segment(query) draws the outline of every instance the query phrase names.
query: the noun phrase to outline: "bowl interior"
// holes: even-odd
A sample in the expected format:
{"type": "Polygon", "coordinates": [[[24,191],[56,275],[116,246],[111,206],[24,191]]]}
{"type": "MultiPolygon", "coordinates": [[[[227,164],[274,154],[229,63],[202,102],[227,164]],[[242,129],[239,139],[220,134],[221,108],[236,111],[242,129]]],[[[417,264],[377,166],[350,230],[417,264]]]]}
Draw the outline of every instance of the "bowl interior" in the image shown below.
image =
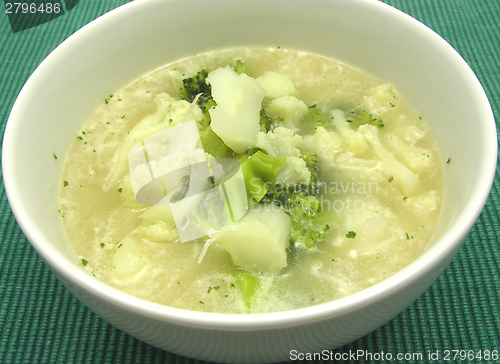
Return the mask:
{"type": "MultiPolygon", "coordinates": [[[[466,64],[451,47],[432,31],[408,16],[382,3],[370,0],[256,0],[249,2],[226,0],[212,1],[208,7],[195,0],[164,1],[135,1],[107,14],[76,33],[60,46],[39,66],[23,89],[11,113],[4,140],[3,153],[3,173],[10,203],[21,227],[34,247],[57,273],[104,296],[116,293],[97,282],[80,267],[63,231],[57,205],[58,174],[65,153],[74,137],[79,133],[81,124],[98,104],[119,87],[150,70],[180,58],[210,50],[243,45],[278,46],[314,52],[339,60],[395,84],[398,90],[426,120],[439,146],[445,169],[446,195],[443,216],[434,239],[435,243],[420,261],[394,277],[392,282],[402,284],[408,276],[421,274],[438,260],[447,258],[455,250],[479,214],[489,191],[496,163],[496,133],[490,106],[478,81],[466,64]],[[450,156],[452,163],[444,165],[450,156]]],[[[382,293],[388,282],[377,284],[377,291],[382,293]]],[[[333,309],[342,303],[332,302],[329,307],[333,309]]]]}

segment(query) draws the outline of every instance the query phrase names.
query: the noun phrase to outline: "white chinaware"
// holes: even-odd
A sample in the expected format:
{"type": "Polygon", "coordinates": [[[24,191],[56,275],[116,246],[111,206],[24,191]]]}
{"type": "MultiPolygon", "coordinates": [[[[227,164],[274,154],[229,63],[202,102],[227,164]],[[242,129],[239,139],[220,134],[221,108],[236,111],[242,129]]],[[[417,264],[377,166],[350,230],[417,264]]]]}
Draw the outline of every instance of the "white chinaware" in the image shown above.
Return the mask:
{"type": "Polygon", "coordinates": [[[12,210],[24,234],[60,280],[78,299],[108,322],[137,338],[167,351],[202,360],[221,362],[278,362],[298,358],[301,353],[324,353],[364,336],[396,316],[422,294],[449,264],[481,212],[490,190],[497,161],[497,137],[492,111],[482,87],[472,71],[455,50],[433,31],[409,16],[383,3],[372,0],[260,0],[245,1],[223,0],[139,0],[127,4],[95,20],[70,37],[51,53],[34,72],[21,91],[9,117],[3,144],[2,163],[4,183],[12,210]],[[446,193],[443,213],[432,244],[420,258],[396,274],[365,290],[335,301],[307,308],[268,314],[235,315],[195,312],[162,306],[127,295],[97,280],[81,267],[64,234],[57,205],[57,182],[61,161],[84,119],[114,90],[137,77],[168,62],[213,49],[248,45],[263,45],[306,50],[339,60],[394,84],[398,90],[426,120],[439,146],[445,172],[446,193]]]}

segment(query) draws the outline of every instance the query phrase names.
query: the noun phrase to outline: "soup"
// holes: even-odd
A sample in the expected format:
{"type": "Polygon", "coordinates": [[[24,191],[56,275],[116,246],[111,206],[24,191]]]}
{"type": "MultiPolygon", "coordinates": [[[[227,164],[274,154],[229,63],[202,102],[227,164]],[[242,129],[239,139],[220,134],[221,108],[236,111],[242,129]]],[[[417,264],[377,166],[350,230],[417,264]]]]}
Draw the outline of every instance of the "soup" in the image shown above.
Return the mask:
{"type": "Polygon", "coordinates": [[[331,59],[305,52],[276,48],[236,48],[196,55],[160,68],[111,93],[82,126],[65,159],[60,182],[60,212],[66,231],[83,267],[104,282],[134,296],[165,305],[192,310],[227,313],[255,313],[281,311],[323,303],[360,291],[394,274],[415,260],[430,244],[440,214],[444,187],[441,158],[425,122],[390,84],[331,59]]]}

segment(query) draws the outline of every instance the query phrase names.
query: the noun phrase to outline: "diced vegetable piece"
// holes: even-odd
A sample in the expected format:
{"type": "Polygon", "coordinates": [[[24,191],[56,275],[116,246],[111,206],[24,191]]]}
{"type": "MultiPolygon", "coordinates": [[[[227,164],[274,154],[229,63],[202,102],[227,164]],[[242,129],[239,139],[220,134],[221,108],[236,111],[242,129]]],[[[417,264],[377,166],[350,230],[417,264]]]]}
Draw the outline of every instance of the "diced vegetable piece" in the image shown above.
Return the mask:
{"type": "Polygon", "coordinates": [[[113,256],[113,271],[116,277],[123,279],[130,278],[139,274],[145,269],[147,265],[146,261],[139,250],[134,247],[135,239],[127,237],[119,243],[113,256]]]}
{"type": "Polygon", "coordinates": [[[255,145],[257,135],[260,131],[260,123],[259,125],[261,104],[265,93],[264,89],[252,78],[244,74],[238,75],[231,67],[227,67],[218,69],[210,73],[207,79],[212,88],[212,95],[217,105],[209,110],[211,118],[211,126],[214,133],[218,135],[227,146],[237,153],[242,153],[255,145]]]}
{"type": "Polygon", "coordinates": [[[260,285],[260,282],[258,278],[248,274],[240,273],[235,275],[236,279],[236,285],[239,289],[241,293],[247,309],[250,309],[251,307],[252,300],[260,285]]]}
{"type": "Polygon", "coordinates": [[[276,99],[283,96],[288,96],[297,94],[294,84],[288,76],[275,73],[276,72],[269,71],[263,76],[256,79],[259,84],[265,91],[265,98],[271,100],[276,99]]]}
{"type": "Polygon", "coordinates": [[[283,126],[289,128],[293,128],[298,127],[299,122],[303,119],[308,112],[308,108],[303,101],[299,100],[295,96],[287,95],[275,99],[272,101],[266,110],[268,114],[272,117],[279,117],[283,118],[283,126]]]}
{"type": "Polygon", "coordinates": [[[295,157],[291,156],[286,158],[286,162],[278,175],[276,179],[277,183],[287,185],[309,184],[311,180],[311,173],[308,168],[306,164],[305,160],[299,157],[295,157]]]}
{"type": "Polygon", "coordinates": [[[272,271],[277,271],[283,268],[287,265],[286,254],[286,249],[289,242],[291,223],[289,216],[280,208],[271,204],[261,204],[249,210],[245,216],[240,220],[233,224],[228,226],[213,236],[212,239],[221,247],[229,252],[235,265],[249,270],[272,271]]]}
{"type": "Polygon", "coordinates": [[[246,188],[249,198],[253,198],[255,201],[259,202],[269,189],[269,185],[275,183],[277,176],[286,160],[286,157],[279,158],[270,156],[259,151],[253,155],[242,163],[241,167],[245,181],[246,188]]]}

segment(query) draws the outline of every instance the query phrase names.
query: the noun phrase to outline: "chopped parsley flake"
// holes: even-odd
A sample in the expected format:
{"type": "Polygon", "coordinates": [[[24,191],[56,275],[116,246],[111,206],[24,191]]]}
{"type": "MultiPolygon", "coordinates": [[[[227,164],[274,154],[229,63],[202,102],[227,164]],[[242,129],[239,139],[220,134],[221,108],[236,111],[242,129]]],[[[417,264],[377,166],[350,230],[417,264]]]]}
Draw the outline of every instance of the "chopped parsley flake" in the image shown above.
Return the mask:
{"type": "Polygon", "coordinates": [[[390,176],[388,180],[389,183],[393,181],[394,180],[393,176],[390,176]]]}
{"type": "Polygon", "coordinates": [[[86,266],[88,263],[89,262],[84,259],[82,259],[81,262],[83,266],[86,266]]]}
{"type": "Polygon", "coordinates": [[[120,194],[122,192],[122,188],[119,188],[118,191],[120,194]]]}
{"type": "Polygon", "coordinates": [[[354,231],[350,231],[346,234],[346,238],[355,238],[356,234],[354,231]]]}
{"type": "Polygon", "coordinates": [[[77,136],[77,139],[82,140],[83,138],[81,136],[77,136]]]}
{"type": "Polygon", "coordinates": [[[57,157],[55,153],[53,153],[53,156],[56,161],[57,159],[57,157]]]}
{"type": "Polygon", "coordinates": [[[64,187],[68,186],[69,182],[68,184],[68,181],[63,181],[63,185],[64,187]]]}
{"type": "Polygon", "coordinates": [[[451,157],[448,158],[446,163],[449,164],[451,161],[451,157]]]}
{"type": "Polygon", "coordinates": [[[100,243],[101,250],[103,247],[104,249],[105,244],[104,243],[100,243]]]}

